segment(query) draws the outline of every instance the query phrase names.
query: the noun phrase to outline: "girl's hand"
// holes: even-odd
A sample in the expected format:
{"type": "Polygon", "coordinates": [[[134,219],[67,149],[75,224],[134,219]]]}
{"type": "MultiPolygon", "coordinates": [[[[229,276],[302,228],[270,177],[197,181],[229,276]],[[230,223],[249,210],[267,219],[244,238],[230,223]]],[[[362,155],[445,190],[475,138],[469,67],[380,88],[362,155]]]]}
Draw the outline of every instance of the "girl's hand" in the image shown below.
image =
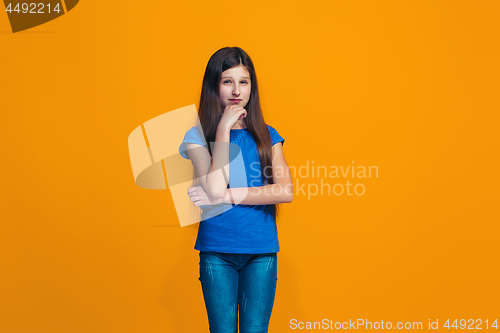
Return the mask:
{"type": "Polygon", "coordinates": [[[227,129],[230,130],[238,120],[240,120],[247,117],[247,112],[243,107],[236,105],[228,105],[230,106],[226,106],[223,112],[222,118],[220,119],[219,126],[223,126],[227,129]]]}
{"type": "Polygon", "coordinates": [[[218,204],[222,202],[222,199],[217,200],[206,193],[202,186],[197,186],[193,187],[188,188],[188,194],[190,198],[191,201],[193,202],[194,206],[207,205],[214,205],[218,204]]]}

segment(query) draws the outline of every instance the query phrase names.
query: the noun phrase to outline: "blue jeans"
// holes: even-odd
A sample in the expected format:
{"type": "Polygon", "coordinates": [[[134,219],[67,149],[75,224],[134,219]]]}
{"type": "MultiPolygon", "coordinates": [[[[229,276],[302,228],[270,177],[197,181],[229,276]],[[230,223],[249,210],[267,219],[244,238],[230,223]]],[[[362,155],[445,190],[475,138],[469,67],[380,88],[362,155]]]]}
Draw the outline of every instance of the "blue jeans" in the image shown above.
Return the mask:
{"type": "Polygon", "coordinates": [[[241,254],[223,253],[208,251],[200,251],[200,277],[209,323],[210,333],[238,333],[238,311],[239,313],[239,325],[240,333],[256,333],[267,332],[274,302],[277,279],[277,253],[255,254],[241,254]]]}

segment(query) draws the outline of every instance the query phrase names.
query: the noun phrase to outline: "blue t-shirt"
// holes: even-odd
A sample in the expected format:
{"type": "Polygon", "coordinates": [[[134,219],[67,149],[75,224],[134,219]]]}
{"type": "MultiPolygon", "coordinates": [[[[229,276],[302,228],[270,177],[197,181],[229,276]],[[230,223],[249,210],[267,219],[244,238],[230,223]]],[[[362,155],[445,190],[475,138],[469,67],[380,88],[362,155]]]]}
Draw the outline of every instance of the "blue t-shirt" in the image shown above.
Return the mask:
{"type": "MultiPolygon", "coordinates": [[[[277,233],[276,221],[269,212],[266,219],[266,205],[240,205],[222,204],[210,206],[202,206],[202,220],[199,226],[197,239],[194,249],[202,251],[212,251],[226,253],[244,253],[251,254],[279,252],[279,245],[277,233]]],[[[229,166],[229,183],[228,188],[249,187],[263,186],[257,144],[247,129],[232,129],[230,133],[229,166]]],[[[205,140],[198,127],[193,127],[186,133],[183,141],[179,148],[179,152],[184,158],[190,159],[186,152],[185,143],[194,143],[207,147],[205,140]]],[[[280,142],[284,145],[284,140],[273,127],[266,125],[271,135],[272,145],[280,142]]]]}

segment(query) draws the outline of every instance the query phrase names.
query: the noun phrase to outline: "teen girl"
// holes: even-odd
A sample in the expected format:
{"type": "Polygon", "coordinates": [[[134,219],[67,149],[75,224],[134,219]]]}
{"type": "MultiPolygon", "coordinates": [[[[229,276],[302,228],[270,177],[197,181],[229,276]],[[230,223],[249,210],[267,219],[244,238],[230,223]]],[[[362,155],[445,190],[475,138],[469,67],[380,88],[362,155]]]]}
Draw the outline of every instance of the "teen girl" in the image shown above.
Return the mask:
{"type": "Polygon", "coordinates": [[[225,47],[214,53],[208,62],[204,76],[198,114],[202,131],[194,127],[187,132],[179,150],[182,155],[192,161],[199,185],[191,187],[187,193],[195,206],[201,206],[204,212],[219,207],[227,207],[210,218],[202,220],[199,226],[195,249],[200,251],[200,277],[211,333],[238,333],[238,316],[239,314],[239,333],[267,332],[274,302],[277,278],[277,253],[279,249],[276,224],[277,204],[291,202],[293,198],[292,180],[282,147],[284,140],[273,127],[265,124],[261,109],[256,75],[253,63],[245,51],[237,47],[225,47]],[[237,158],[231,157],[230,146],[236,144],[239,148],[240,161],[245,167],[238,167],[237,158]],[[244,170],[243,178],[245,187],[240,186],[242,178],[240,170],[244,170]]]}

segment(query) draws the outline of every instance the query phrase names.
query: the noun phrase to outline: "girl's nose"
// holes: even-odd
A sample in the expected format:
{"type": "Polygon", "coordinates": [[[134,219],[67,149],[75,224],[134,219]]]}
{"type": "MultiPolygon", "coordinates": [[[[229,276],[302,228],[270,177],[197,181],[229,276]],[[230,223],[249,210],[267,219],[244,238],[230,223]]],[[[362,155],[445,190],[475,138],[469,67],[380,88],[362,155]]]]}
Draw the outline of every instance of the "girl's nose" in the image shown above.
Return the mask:
{"type": "Polygon", "coordinates": [[[239,96],[240,92],[238,86],[239,85],[235,85],[233,89],[233,95],[238,96],[239,96]]]}

